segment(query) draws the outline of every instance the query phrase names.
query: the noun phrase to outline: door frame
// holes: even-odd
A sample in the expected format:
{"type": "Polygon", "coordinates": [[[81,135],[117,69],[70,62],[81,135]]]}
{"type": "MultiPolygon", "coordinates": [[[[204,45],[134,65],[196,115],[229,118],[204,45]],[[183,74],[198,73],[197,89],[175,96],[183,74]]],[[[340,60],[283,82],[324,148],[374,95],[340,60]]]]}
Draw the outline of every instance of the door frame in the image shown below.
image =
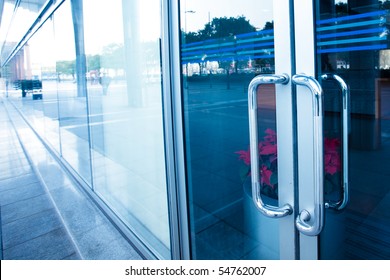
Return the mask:
{"type": "Polygon", "coordinates": [[[171,255],[171,259],[176,260],[189,260],[191,255],[190,252],[190,236],[188,215],[187,190],[187,181],[186,174],[184,126],[183,121],[184,118],[183,99],[181,94],[182,88],[180,50],[180,10],[179,1],[161,0],[161,28],[161,44],[163,103],[163,121],[165,141],[168,209],[170,235],[171,255]]]}
{"type": "Polygon", "coordinates": [[[296,148],[295,121],[295,92],[291,82],[292,75],[295,74],[294,55],[294,36],[292,36],[294,23],[293,4],[291,0],[273,1],[274,9],[274,32],[275,74],[287,74],[290,78],[290,82],[286,85],[276,85],[276,117],[278,141],[278,164],[279,206],[289,204],[293,210],[292,214],[279,220],[279,229],[280,259],[299,259],[299,241],[297,237],[297,231],[295,227],[295,218],[297,210],[296,199],[297,176],[296,171],[296,153],[293,152],[296,148]]]}
{"type": "MultiPolygon", "coordinates": [[[[310,92],[306,87],[296,87],[297,97],[297,136],[298,145],[297,149],[298,163],[298,171],[299,193],[298,197],[299,209],[295,214],[299,213],[304,209],[313,209],[314,192],[313,183],[313,172],[306,172],[312,169],[313,156],[314,152],[313,142],[307,135],[314,135],[313,128],[313,118],[307,117],[312,115],[313,106],[310,92]]],[[[294,0],[294,16],[295,52],[295,59],[296,73],[303,73],[308,76],[315,77],[315,51],[314,8],[313,1],[309,0],[294,0]]],[[[307,260],[318,259],[318,236],[309,236],[299,233],[299,245],[300,259],[307,260]]]]}

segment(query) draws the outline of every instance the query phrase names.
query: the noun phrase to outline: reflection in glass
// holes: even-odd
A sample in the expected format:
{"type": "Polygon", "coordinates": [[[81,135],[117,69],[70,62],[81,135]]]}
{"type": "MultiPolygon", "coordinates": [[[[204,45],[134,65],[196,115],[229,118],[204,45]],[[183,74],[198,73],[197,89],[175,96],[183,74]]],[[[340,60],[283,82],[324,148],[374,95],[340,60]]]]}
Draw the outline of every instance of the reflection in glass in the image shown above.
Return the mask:
{"type": "Polygon", "coordinates": [[[171,259],[166,184],[162,105],[160,46],[160,1],[111,1],[108,6],[106,1],[77,0],[64,2],[2,71],[8,79],[8,95],[21,110],[35,130],[52,145],[73,169],[153,252],[159,258],[171,259]],[[39,82],[39,88],[32,90],[32,81],[39,82]],[[25,80],[29,82],[27,88],[23,86],[25,80]],[[107,22],[107,14],[111,15],[107,22]]]}
{"type": "Polygon", "coordinates": [[[94,189],[102,198],[125,222],[132,230],[162,258],[170,258],[170,245],[166,185],[164,144],[163,139],[160,57],[159,43],[160,35],[160,1],[125,1],[119,0],[111,1],[109,6],[106,1],[87,0],[83,2],[84,8],[85,48],[87,67],[87,82],[90,117],[90,125],[92,149],[94,189]],[[106,20],[107,14],[111,14],[110,21],[106,20]]]}
{"type": "Polygon", "coordinates": [[[0,3],[0,11],[2,11],[0,21],[0,36],[1,54],[0,58],[5,61],[11,53],[14,48],[27,32],[31,26],[37,18],[40,12],[47,0],[23,0],[19,1],[11,0],[2,0],[0,3]]]}
{"type": "Polygon", "coordinates": [[[60,154],[60,145],[57,98],[57,86],[55,72],[55,59],[53,51],[52,53],[54,40],[53,25],[50,18],[47,22],[23,48],[19,52],[11,61],[8,66],[9,71],[8,84],[8,96],[14,103],[24,114],[36,131],[60,154]]]}
{"type": "MultiPolygon", "coordinates": [[[[75,40],[75,30],[80,36],[81,22],[73,21],[71,1],[66,1],[57,11],[54,17],[56,67],[59,118],[61,139],[61,152],[62,156],[78,173],[90,186],[91,184],[91,174],[89,144],[88,115],[86,94],[81,86],[84,79],[79,69],[76,69],[76,58],[82,56],[82,54],[77,54],[81,49],[75,46],[81,43],[75,40]]],[[[79,14],[74,17],[80,18],[79,14]]],[[[78,9],[75,13],[79,13],[78,9]]]]}
{"type": "MultiPolygon", "coordinates": [[[[240,1],[239,5],[232,2],[227,5],[224,1],[190,1],[181,1],[181,16],[182,42],[181,49],[183,84],[183,94],[185,114],[186,148],[190,212],[192,259],[279,259],[278,221],[268,218],[259,213],[252,200],[250,181],[248,108],[248,86],[253,77],[260,74],[274,73],[274,49],[272,11],[272,1],[240,1]]],[[[277,205],[277,146],[275,104],[275,85],[265,85],[258,89],[258,106],[259,142],[262,162],[261,167],[262,198],[268,205],[277,205]]]]}
{"type": "MultiPolygon", "coordinates": [[[[320,237],[320,259],[389,259],[390,217],[387,210],[390,204],[390,191],[388,183],[390,179],[389,165],[390,145],[389,134],[390,130],[389,113],[390,103],[389,94],[390,76],[388,62],[388,13],[389,1],[368,1],[318,1],[318,19],[316,23],[318,74],[331,73],[336,74],[343,78],[349,86],[351,95],[350,106],[349,155],[349,182],[350,198],[346,209],[341,212],[328,209],[326,212],[325,227],[320,237]]],[[[335,165],[329,170],[333,172],[334,180],[326,185],[326,199],[339,200],[340,196],[342,172],[339,168],[343,159],[337,159],[342,152],[340,145],[341,115],[341,94],[337,84],[323,83],[325,102],[325,130],[335,141],[325,140],[325,144],[335,157],[335,165]]]]}
{"type": "Polygon", "coordinates": [[[32,81],[41,81],[42,89],[32,93],[31,102],[37,112],[37,105],[41,104],[42,119],[40,121],[43,126],[42,134],[50,144],[54,147],[57,152],[60,152],[59,124],[58,117],[57,90],[57,84],[55,70],[55,56],[52,50],[54,47],[54,38],[53,23],[50,18],[46,23],[27,44],[24,49],[28,46],[31,57],[32,73],[32,81]]]}

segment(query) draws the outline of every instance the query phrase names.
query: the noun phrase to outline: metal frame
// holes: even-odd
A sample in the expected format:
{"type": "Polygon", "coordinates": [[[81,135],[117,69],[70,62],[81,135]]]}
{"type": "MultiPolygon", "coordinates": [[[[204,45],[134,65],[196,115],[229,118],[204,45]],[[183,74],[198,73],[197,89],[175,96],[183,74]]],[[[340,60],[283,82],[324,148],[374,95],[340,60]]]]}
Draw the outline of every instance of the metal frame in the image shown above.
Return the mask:
{"type": "MultiPolygon", "coordinates": [[[[260,189],[260,176],[259,161],[258,130],[257,114],[258,110],[257,91],[262,84],[282,84],[287,85],[289,82],[289,76],[284,74],[280,75],[259,75],[252,79],[248,89],[249,131],[250,129],[250,153],[251,167],[252,195],[253,201],[258,210],[264,215],[271,218],[282,218],[293,213],[292,207],[288,204],[281,206],[274,206],[265,204],[261,198],[260,189]]],[[[278,185],[283,188],[286,186],[278,185]]]]}
{"type": "MultiPolygon", "coordinates": [[[[293,214],[279,220],[279,231],[280,259],[297,259],[299,256],[297,233],[294,222],[297,210],[297,206],[295,203],[297,180],[296,171],[295,142],[295,94],[294,89],[290,82],[289,86],[281,85],[275,85],[276,89],[276,106],[283,109],[276,110],[276,114],[278,143],[278,184],[285,187],[279,189],[279,205],[290,204],[293,210],[293,214]]],[[[291,77],[295,73],[294,64],[295,59],[294,48],[295,43],[292,35],[294,23],[293,3],[292,0],[281,0],[279,1],[273,1],[274,19],[275,67],[276,74],[284,73],[291,77]]]]}
{"type": "MultiPolygon", "coordinates": [[[[324,115],[323,106],[323,92],[320,83],[312,77],[298,74],[293,76],[292,80],[294,84],[304,86],[310,89],[312,96],[313,132],[313,145],[312,168],[306,171],[313,173],[313,181],[311,186],[314,190],[314,193],[312,211],[305,209],[301,210],[298,217],[296,219],[296,227],[301,233],[310,236],[317,236],[322,230],[324,222],[324,151],[323,128],[323,119],[324,115]]],[[[309,185],[304,187],[311,187],[309,185]]]]}
{"type": "Polygon", "coordinates": [[[325,201],[325,208],[330,208],[338,210],[344,209],[348,203],[349,199],[349,148],[348,137],[350,125],[349,123],[350,117],[350,93],[348,85],[345,82],[340,76],[333,74],[323,74],[321,77],[323,81],[334,80],[339,86],[341,90],[343,107],[342,114],[342,137],[343,169],[343,191],[342,198],[338,201],[325,201]]]}
{"type": "Polygon", "coordinates": [[[167,178],[168,205],[171,239],[171,253],[172,259],[190,259],[190,245],[189,238],[187,197],[184,146],[184,134],[183,119],[184,113],[182,108],[181,83],[180,48],[180,23],[179,1],[162,0],[162,29],[161,50],[162,62],[164,121],[165,145],[166,158],[167,178]]]}
{"type": "MultiPolygon", "coordinates": [[[[314,208],[313,199],[316,195],[313,183],[315,179],[314,172],[310,172],[313,168],[313,158],[315,150],[313,140],[314,133],[312,95],[308,87],[297,87],[297,118],[298,162],[299,200],[299,211],[306,210],[314,213],[314,208]]],[[[315,77],[315,53],[314,18],[314,5],[312,0],[294,0],[295,14],[294,24],[296,67],[296,73],[303,73],[308,76],[315,77]]],[[[299,238],[300,242],[299,250],[300,254],[300,259],[318,259],[318,240],[317,236],[308,236],[304,234],[300,234],[299,238]]]]}
{"type": "MultiPolygon", "coordinates": [[[[7,58],[2,61],[0,66],[5,66],[17,53],[39,29],[46,21],[62,4],[65,0],[61,0],[57,2],[52,0],[48,0],[44,5],[39,14],[37,18],[32,25],[27,31],[20,41],[12,50],[7,58]]],[[[17,3],[16,2],[15,7],[19,5],[21,3],[17,3]]]]}

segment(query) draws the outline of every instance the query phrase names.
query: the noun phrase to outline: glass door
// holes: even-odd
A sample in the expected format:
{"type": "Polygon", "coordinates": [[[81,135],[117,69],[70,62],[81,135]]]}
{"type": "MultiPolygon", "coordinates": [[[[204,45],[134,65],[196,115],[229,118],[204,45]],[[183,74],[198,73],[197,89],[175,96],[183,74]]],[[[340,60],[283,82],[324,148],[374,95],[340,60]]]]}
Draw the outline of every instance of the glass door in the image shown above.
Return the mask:
{"type": "Polygon", "coordinates": [[[304,0],[294,2],[295,74],[291,77],[296,89],[297,176],[296,227],[299,232],[299,259],[389,259],[390,216],[386,210],[390,206],[389,195],[389,161],[388,118],[389,104],[388,95],[389,77],[388,54],[389,47],[388,35],[389,1],[364,0],[358,1],[316,1],[304,0]]]}
{"type": "Polygon", "coordinates": [[[328,147],[325,162],[325,170],[329,173],[325,177],[325,201],[344,201],[342,205],[331,207],[325,211],[325,226],[319,237],[319,248],[318,257],[322,259],[390,259],[390,216],[387,210],[390,206],[390,93],[389,18],[390,1],[365,0],[355,1],[348,0],[340,1],[317,1],[315,8],[316,14],[315,24],[316,44],[315,59],[316,67],[315,71],[317,79],[322,79],[325,104],[324,132],[328,134],[325,138],[325,154],[328,147]],[[324,79],[326,74],[333,77],[337,75],[344,80],[349,89],[350,100],[348,104],[343,103],[341,96],[342,92],[337,81],[324,79]],[[346,105],[349,105],[349,127],[343,126],[343,112],[346,105]],[[346,137],[342,138],[344,129],[346,137]],[[345,146],[345,140],[350,146],[345,146]]]}
{"type": "Polygon", "coordinates": [[[390,259],[390,216],[386,210],[390,205],[389,171],[390,153],[389,128],[390,89],[388,25],[390,1],[365,0],[323,1],[300,0],[272,1],[242,1],[238,2],[181,0],[180,5],[181,29],[181,60],[190,234],[190,257],[194,259],[390,259]]]}
{"type": "Polygon", "coordinates": [[[293,67],[291,48],[292,42],[290,1],[259,1],[249,0],[229,2],[223,1],[199,1],[181,0],[180,5],[181,31],[181,65],[185,136],[190,235],[190,259],[297,259],[297,233],[293,214],[296,180],[294,164],[294,106],[292,86],[290,79],[293,67]]]}

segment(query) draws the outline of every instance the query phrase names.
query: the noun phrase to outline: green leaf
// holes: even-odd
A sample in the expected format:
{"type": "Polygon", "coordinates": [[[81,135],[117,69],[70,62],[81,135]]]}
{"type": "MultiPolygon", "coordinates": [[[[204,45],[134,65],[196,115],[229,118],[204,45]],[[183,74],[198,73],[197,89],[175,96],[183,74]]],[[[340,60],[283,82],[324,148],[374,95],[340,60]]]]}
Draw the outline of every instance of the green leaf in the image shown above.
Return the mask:
{"type": "Polygon", "coordinates": [[[278,177],[277,173],[274,172],[271,176],[270,178],[270,182],[272,185],[276,185],[278,182],[278,177]]]}
{"type": "Polygon", "coordinates": [[[250,167],[246,165],[240,168],[240,177],[243,182],[245,181],[248,176],[250,171],[250,167]]]}

